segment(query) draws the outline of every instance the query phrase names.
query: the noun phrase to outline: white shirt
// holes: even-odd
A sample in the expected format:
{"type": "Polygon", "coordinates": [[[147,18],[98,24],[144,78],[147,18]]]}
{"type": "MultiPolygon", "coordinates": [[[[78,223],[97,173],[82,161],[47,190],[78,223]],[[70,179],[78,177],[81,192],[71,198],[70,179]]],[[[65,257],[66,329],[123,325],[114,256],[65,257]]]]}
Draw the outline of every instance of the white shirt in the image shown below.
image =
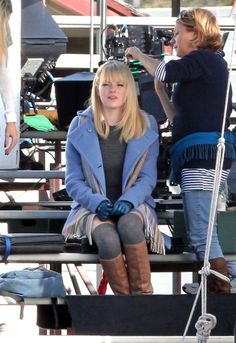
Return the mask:
{"type": "Polygon", "coordinates": [[[4,112],[6,122],[16,122],[16,114],[14,105],[15,99],[14,93],[11,76],[5,63],[4,63],[0,65],[0,92],[2,99],[5,111],[5,114],[4,112]]]}

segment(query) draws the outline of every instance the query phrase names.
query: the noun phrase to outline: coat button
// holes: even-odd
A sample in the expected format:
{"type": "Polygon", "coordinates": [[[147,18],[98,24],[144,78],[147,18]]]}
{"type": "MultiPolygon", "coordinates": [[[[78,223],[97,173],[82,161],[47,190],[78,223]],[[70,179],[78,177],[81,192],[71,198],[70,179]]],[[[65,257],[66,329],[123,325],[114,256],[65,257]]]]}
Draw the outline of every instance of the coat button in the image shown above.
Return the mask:
{"type": "Polygon", "coordinates": [[[89,128],[86,130],[90,133],[93,131],[91,130],[93,129],[89,128]]]}

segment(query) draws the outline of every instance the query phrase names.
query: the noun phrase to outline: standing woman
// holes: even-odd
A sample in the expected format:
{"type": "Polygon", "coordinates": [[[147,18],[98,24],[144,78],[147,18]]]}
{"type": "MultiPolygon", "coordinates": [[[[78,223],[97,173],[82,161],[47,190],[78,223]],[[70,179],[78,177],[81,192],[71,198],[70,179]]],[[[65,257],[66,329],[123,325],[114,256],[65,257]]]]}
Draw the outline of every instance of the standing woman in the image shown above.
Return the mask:
{"type": "Polygon", "coordinates": [[[12,43],[10,30],[9,25],[9,19],[12,12],[12,5],[10,0],[0,0],[0,92],[4,107],[5,111],[5,126],[6,124],[5,133],[5,155],[9,155],[18,142],[19,138],[19,134],[16,123],[17,121],[17,117],[15,112],[14,103],[15,101],[11,77],[8,68],[8,48],[12,43]]]}
{"type": "Polygon", "coordinates": [[[72,208],[63,229],[64,237],[76,233],[80,235],[86,235],[91,243],[96,243],[101,264],[114,294],[153,294],[150,266],[146,239],[154,252],[162,252],[162,237],[158,231],[156,220],[154,200],[151,195],[156,185],[157,179],[157,160],[159,149],[158,128],[154,117],[143,112],[139,109],[134,79],[127,65],[113,59],[100,66],[96,73],[93,83],[91,98],[91,107],[73,119],[68,132],[66,150],[66,188],[68,193],[73,200],[72,208]]]}
{"type": "MultiPolygon", "coordinates": [[[[198,259],[202,264],[204,260],[210,209],[213,187],[218,140],[221,136],[228,78],[228,71],[226,62],[218,52],[222,45],[221,33],[215,16],[209,10],[198,8],[182,11],[177,19],[172,43],[179,59],[166,62],[156,60],[144,54],[135,47],[127,49],[126,54],[140,61],[155,78],[155,88],[168,118],[172,124],[172,137],[173,141],[172,158],[172,167],[173,171],[172,180],[180,184],[182,192],[185,221],[189,240],[195,251],[198,259]],[[172,102],[170,102],[162,82],[175,84],[172,102]]],[[[222,176],[222,184],[226,180],[232,161],[235,157],[232,133],[228,130],[230,123],[230,115],[232,111],[232,94],[230,90],[227,106],[226,122],[224,135],[226,148],[222,176]]],[[[227,267],[217,235],[217,221],[215,217],[209,260],[211,268],[228,277],[227,267]]],[[[211,274],[208,278],[208,291],[215,293],[227,293],[231,290],[229,284],[211,274]]]]}

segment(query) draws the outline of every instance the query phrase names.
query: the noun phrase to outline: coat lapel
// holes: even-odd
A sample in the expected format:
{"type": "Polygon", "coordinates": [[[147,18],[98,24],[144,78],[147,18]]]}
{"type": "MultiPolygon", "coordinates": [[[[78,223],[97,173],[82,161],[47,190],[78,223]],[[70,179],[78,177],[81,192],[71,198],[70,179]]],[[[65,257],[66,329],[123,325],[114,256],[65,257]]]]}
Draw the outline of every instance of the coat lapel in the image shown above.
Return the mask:
{"type": "Polygon", "coordinates": [[[106,189],[105,182],[105,178],[101,153],[98,139],[93,122],[90,115],[87,120],[83,122],[71,132],[71,141],[74,146],[79,152],[83,157],[91,169],[100,184],[105,193],[106,189]]]}

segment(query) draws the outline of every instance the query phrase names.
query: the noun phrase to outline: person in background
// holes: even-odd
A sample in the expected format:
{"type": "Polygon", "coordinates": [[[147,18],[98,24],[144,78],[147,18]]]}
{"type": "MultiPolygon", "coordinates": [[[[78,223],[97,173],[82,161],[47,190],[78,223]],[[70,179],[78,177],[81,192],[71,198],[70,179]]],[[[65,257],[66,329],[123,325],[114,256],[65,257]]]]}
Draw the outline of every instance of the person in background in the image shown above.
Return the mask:
{"type": "MultiPolygon", "coordinates": [[[[235,210],[236,200],[236,162],[235,160],[232,164],[228,177],[226,187],[226,204],[231,207],[230,210],[235,210]]],[[[236,261],[228,261],[227,263],[229,274],[231,281],[231,293],[236,293],[236,261]]],[[[235,128],[233,132],[235,136],[235,128]]]]}
{"type": "Polygon", "coordinates": [[[159,139],[157,123],[153,116],[147,114],[139,109],[134,79],[127,65],[115,60],[110,60],[100,66],[96,73],[93,83],[91,97],[91,106],[72,120],[68,133],[66,148],[66,170],[65,181],[68,194],[74,200],[71,211],[62,232],[66,239],[70,234],[86,235],[90,243],[95,242],[98,249],[99,259],[112,290],[116,294],[152,294],[153,290],[147,244],[147,240],[150,245],[150,249],[155,252],[160,252],[163,243],[157,224],[154,201],[151,195],[157,181],[157,160],[159,149],[159,139]]]}
{"type": "Polygon", "coordinates": [[[227,181],[227,199],[228,201],[233,203],[233,207],[234,206],[236,205],[236,161],[234,161],[230,170],[227,181]]]}
{"type": "Polygon", "coordinates": [[[9,25],[9,19],[12,12],[12,5],[10,0],[0,0],[0,64],[0,92],[4,107],[5,111],[5,141],[4,145],[5,147],[5,155],[9,155],[14,148],[18,142],[19,138],[19,131],[16,124],[17,120],[17,116],[15,112],[14,101],[15,103],[12,81],[8,68],[8,48],[12,43],[10,30],[9,25]]]}
{"type": "MultiPolygon", "coordinates": [[[[216,157],[218,140],[221,134],[228,79],[227,63],[218,52],[222,45],[222,38],[216,18],[208,9],[194,8],[180,12],[176,22],[172,43],[178,57],[168,62],[157,60],[144,54],[136,47],[131,47],[126,50],[126,55],[140,61],[149,73],[154,76],[156,92],[160,99],[166,114],[172,125],[172,138],[173,142],[172,155],[172,172],[171,179],[181,186],[186,227],[189,240],[201,265],[204,260],[215,169],[216,157]],[[175,85],[171,102],[165,91],[164,83],[171,83],[175,85]]],[[[230,89],[227,107],[227,111],[224,137],[226,149],[221,181],[224,183],[227,178],[232,161],[235,157],[232,133],[229,131],[230,117],[232,110],[232,93],[230,89]]],[[[217,233],[217,223],[215,219],[209,257],[211,269],[215,270],[228,277],[227,265],[222,252],[217,233]]],[[[211,274],[207,278],[208,291],[214,293],[230,293],[230,287],[229,283],[211,274]]]]}

